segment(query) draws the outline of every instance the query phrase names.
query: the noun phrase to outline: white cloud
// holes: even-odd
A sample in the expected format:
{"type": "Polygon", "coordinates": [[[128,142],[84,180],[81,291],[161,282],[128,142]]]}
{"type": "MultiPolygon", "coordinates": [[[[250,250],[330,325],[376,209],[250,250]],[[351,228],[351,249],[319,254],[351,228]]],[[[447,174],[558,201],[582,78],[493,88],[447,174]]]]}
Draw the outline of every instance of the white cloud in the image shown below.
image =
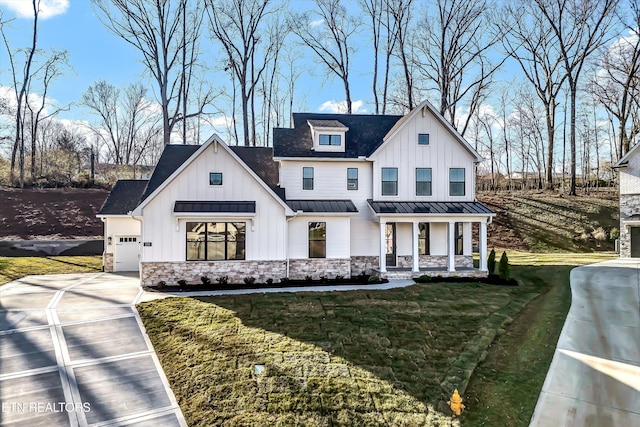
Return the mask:
{"type": "MultiPolygon", "coordinates": [[[[39,7],[39,19],[46,19],[57,15],[64,14],[68,9],[70,4],[69,0],[40,0],[39,7]]],[[[0,0],[0,5],[5,5],[10,10],[16,13],[18,17],[25,18],[33,18],[33,6],[31,1],[27,0],[0,0]]]]}
{"type": "MultiPolygon", "coordinates": [[[[343,114],[347,113],[347,106],[346,101],[329,100],[320,105],[319,110],[321,112],[325,112],[337,114],[343,114]]],[[[366,113],[367,111],[363,107],[365,103],[361,100],[356,100],[358,101],[353,101],[351,105],[353,114],[360,113],[366,113]]]]}
{"type": "Polygon", "coordinates": [[[309,27],[314,28],[319,26],[323,24],[326,21],[322,18],[317,20],[311,21],[308,23],[309,27]]]}

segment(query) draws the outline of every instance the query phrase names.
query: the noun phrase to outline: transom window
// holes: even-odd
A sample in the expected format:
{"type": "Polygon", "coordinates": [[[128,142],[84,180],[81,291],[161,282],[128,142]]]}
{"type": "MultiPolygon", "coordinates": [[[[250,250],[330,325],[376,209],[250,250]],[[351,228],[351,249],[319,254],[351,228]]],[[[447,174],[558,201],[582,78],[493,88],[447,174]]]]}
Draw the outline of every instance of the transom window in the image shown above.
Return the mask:
{"type": "Polygon", "coordinates": [[[465,196],[465,168],[450,168],[450,196],[465,196]]]}
{"type": "Polygon", "coordinates": [[[309,258],[326,258],[326,222],[309,222],[308,227],[309,254],[309,258]]]}
{"type": "Polygon", "coordinates": [[[429,223],[419,223],[418,246],[419,255],[430,255],[430,228],[429,223]]]}
{"type": "Polygon", "coordinates": [[[340,146],[341,144],[341,135],[320,134],[319,137],[319,145],[323,145],[340,146]]]}
{"type": "Polygon", "coordinates": [[[186,222],[186,258],[189,261],[202,260],[245,260],[246,222],[186,222]]]}
{"type": "Polygon", "coordinates": [[[358,168],[347,168],[347,189],[350,190],[357,190],[358,188],[358,168]]]}
{"type": "Polygon", "coordinates": [[[213,172],[209,174],[209,180],[210,185],[222,185],[223,181],[223,174],[219,172],[213,172]]]}
{"type": "Polygon", "coordinates": [[[432,196],[432,172],[431,168],[416,168],[416,196],[432,196]]]}
{"type": "Polygon", "coordinates": [[[303,167],[303,190],[313,190],[314,186],[314,168],[312,167],[303,167]]]}
{"type": "Polygon", "coordinates": [[[419,134],[418,137],[418,144],[421,145],[429,145],[429,134],[419,134]]]}
{"type": "Polygon", "coordinates": [[[120,243],[126,243],[137,242],[137,238],[135,237],[120,237],[119,240],[120,243]]]}
{"type": "Polygon", "coordinates": [[[382,195],[398,195],[398,168],[382,168],[381,172],[382,174],[382,195]]]}

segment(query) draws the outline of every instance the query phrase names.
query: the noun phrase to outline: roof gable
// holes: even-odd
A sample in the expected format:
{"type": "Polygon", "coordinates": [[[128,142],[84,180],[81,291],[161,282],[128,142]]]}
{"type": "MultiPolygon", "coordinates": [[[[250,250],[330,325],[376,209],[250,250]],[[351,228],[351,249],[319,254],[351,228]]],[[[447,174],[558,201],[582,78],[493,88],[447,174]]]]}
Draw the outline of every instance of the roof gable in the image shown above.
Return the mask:
{"type": "Polygon", "coordinates": [[[388,115],[324,114],[310,113],[293,113],[293,128],[273,128],[274,157],[279,158],[296,157],[353,158],[364,157],[370,154],[383,142],[383,138],[402,116],[388,115]],[[324,124],[339,124],[348,129],[345,135],[345,152],[321,152],[313,150],[313,140],[309,122],[324,124]]]}

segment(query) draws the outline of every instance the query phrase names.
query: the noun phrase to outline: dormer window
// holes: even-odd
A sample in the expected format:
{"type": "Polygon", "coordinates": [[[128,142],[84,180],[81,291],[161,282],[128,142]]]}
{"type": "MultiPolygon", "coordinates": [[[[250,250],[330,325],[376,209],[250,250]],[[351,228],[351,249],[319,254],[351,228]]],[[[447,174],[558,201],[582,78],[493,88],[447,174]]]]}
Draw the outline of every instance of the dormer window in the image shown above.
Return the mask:
{"type": "Polygon", "coordinates": [[[330,145],[337,146],[341,145],[341,135],[320,134],[319,137],[319,145],[330,145]]]}
{"type": "Polygon", "coordinates": [[[313,143],[313,150],[320,152],[345,152],[346,138],[346,133],[348,132],[349,128],[337,120],[308,120],[307,122],[310,127],[313,143]]]}

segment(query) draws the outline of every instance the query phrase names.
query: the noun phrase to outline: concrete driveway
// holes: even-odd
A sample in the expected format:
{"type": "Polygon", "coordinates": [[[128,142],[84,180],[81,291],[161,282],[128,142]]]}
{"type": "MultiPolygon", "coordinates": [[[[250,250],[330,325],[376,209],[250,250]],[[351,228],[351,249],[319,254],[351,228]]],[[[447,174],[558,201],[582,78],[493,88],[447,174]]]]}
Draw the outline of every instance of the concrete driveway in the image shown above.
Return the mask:
{"type": "Polygon", "coordinates": [[[556,350],[535,409],[530,426],[541,427],[579,426],[600,427],[627,426],[640,426],[640,264],[639,260],[619,259],[574,269],[571,273],[572,304],[559,339],[556,350]]]}
{"type": "Polygon", "coordinates": [[[137,277],[103,273],[30,276],[0,287],[0,426],[154,426],[187,426],[134,306],[142,294],[137,277]]]}

